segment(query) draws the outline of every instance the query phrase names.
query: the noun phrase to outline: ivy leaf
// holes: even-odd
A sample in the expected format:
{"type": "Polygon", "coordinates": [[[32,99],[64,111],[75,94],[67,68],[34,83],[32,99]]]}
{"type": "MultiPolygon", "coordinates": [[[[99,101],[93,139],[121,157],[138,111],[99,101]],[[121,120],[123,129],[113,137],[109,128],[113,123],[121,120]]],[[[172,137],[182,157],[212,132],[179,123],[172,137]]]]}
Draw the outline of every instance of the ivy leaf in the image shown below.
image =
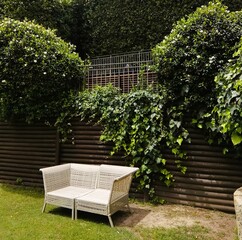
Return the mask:
{"type": "Polygon", "coordinates": [[[223,148],[223,153],[224,155],[228,152],[228,148],[223,148]]]}
{"type": "Polygon", "coordinates": [[[231,138],[233,145],[237,145],[241,143],[242,141],[242,135],[238,135],[237,132],[234,131],[231,136],[231,138]]]}
{"type": "Polygon", "coordinates": [[[183,138],[181,136],[177,139],[177,143],[181,146],[182,142],[183,142],[183,138]]]}
{"type": "Polygon", "coordinates": [[[197,119],[192,119],[192,124],[195,124],[199,121],[197,119]]]}
{"type": "Polygon", "coordinates": [[[176,155],[180,152],[179,151],[177,148],[172,148],[172,153],[176,155]]]}

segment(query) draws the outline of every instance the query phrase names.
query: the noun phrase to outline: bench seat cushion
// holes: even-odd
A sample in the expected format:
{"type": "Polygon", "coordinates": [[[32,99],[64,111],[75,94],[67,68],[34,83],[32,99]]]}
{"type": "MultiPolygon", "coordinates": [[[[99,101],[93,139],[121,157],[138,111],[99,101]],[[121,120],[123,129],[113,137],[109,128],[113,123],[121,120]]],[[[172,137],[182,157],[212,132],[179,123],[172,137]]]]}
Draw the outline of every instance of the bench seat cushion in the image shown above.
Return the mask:
{"type": "Polygon", "coordinates": [[[50,192],[49,191],[46,195],[46,201],[47,203],[55,205],[72,209],[73,207],[75,197],[76,198],[84,195],[89,193],[93,191],[93,189],[77,187],[72,186],[69,186],[50,192]]]}
{"type": "Polygon", "coordinates": [[[95,190],[83,196],[78,197],[75,201],[75,209],[78,210],[90,212],[103,215],[108,215],[108,210],[110,195],[111,191],[106,189],[95,189],[95,190]]]}

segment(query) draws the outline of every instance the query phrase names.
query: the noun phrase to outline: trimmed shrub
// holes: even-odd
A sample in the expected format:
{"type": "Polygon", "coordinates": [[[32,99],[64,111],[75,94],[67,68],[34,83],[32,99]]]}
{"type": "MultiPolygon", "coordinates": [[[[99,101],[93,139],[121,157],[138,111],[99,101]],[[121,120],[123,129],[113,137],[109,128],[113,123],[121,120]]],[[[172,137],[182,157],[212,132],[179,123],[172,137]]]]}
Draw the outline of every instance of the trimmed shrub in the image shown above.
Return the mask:
{"type": "Polygon", "coordinates": [[[53,118],[57,117],[62,110],[63,101],[69,94],[70,90],[76,89],[83,84],[82,78],[84,73],[84,63],[74,51],[75,49],[72,45],[68,44],[61,39],[57,37],[53,31],[45,28],[32,22],[25,21],[21,22],[13,19],[6,18],[0,22],[0,81],[1,117],[6,120],[19,119],[31,122],[38,120],[48,121],[53,118]]]}
{"type": "Polygon", "coordinates": [[[85,54],[88,50],[88,35],[86,26],[85,15],[84,2],[86,1],[80,0],[68,0],[64,1],[56,0],[14,0],[16,1],[8,0],[0,0],[0,17],[4,18],[5,17],[11,18],[22,21],[26,19],[33,20],[47,28],[56,29],[56,34],[66,41],[70,42],[76,46],[79,53],[83,56],[85,56],[85,54]]]}
{"type": "Polygon", "coordinates": [[[233,57],[229,62],[229,64],[224,72],[221,73],[215,78],[217,95],[217,103],[212,112],[212,120],[209,126],[214,131],[220,132],[225,137],[227,141],[232,141],[233,145],[241,145],[242,141],[242,38],[239,45],[233,57]]]}
{"type": "Polygon", "coordinates": [[[12,18],[18,20],[22,20],[26,19],[30,20],[34,20],[38,23],[44,25],[42,26],[48,27],[54,29],[59,29],[60,35],[64,37],[70,34],[69,31],[70,30],[68,24],[70,16],[70,12],[66,6],[67,4],[62,3],[58,0],[47,1],[45,0],[14,0],[16,1],[8,0],[1,0],[2,10],[1,10],[3,17],[7,17],[12,18]]]}
{"type": "Polygon", "coordinates": [[[177,22],[172,31],[164,40],[152,50],[158,66],[159,78],[159,82],[166,87],[172,102],[177,105],[185,104],[187,110],[190,110],[201,111],[208,108],[215,103],[215,87],[214,78],[224,67],[228,60],[232,56],[234,45],[239,42],[240,37],[242,34],[242,29],[241,12],[230,12],[227,7],[216,1],[210,3],[206,6],[199,8],[193,13],[177,22]]]}

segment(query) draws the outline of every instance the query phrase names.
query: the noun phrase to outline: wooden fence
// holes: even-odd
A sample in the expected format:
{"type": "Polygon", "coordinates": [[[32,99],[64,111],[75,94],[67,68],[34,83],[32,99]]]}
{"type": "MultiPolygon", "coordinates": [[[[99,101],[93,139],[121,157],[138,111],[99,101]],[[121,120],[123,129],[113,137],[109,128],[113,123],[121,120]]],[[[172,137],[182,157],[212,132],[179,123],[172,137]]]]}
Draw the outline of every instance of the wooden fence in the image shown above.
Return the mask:
{"type": "MultiPolygon", "coordinates": [[[[82,163],[99,164],[103,163],[125,165],[125,159],[121,153],[114,156],[109,155],[112,145],[102,143],[99,139],[102,128],[99,126],[94,126],[81,122],[73,122],[74,129],[75,145],[70,141],[63,144],[59,142],[58,135],[55,128],[41,125],[12,124],[0,123],[0,181],[2,182],[23,184],[29,186],[43,187],[41,174],[39,168],[70,162],[82,163]]],[[[184,163],[188,168],[187,173],[184,175],[177,170],[174,163],[174,156],[168,151],[164,153],[167,160],[169,169],[174,173],[175,181],[173,187],[167,188],[157,181],[156,186],[157,195],[171,203],[185,204],[221,210],[229,212],[234,212],[233,197],[233,192],[238,188],[242,186],[242,160],[239,160],[230,155],[223,155],[221,147],[211,146],[207,144],[202,133],[198,130],[193,130],[191,135],[192,137],[192,143],[184,146],[188,154],[188,158],[184,163]]],[[[137,184],[134,180],[131,190],[131,195],[139,199],[144,197],[143,193],[135,191],[137,184]]]]}

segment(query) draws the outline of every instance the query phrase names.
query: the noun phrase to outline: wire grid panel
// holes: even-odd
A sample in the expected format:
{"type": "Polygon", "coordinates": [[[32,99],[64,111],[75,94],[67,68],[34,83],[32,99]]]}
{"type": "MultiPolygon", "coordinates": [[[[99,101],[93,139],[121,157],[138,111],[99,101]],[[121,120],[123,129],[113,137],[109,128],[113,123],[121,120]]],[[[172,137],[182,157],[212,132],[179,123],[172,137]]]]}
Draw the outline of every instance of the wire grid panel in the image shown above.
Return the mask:
{"type": "Polygon", "coordinates": [[[105,65],[119,63],[139,62],[150,62],[152,58],[151,55],[151,51],[135,51],[137,52],[132,52],[120,54],[113,55],[99,56],[95,58],[92,59],[92,63],[95,65],[105,65]]]}
{"type": "Polygon", "coordinates": [[[150,84],[156,84],[156,73],[150,71],[149,67],[152,63],[151,53],[149,50],[144,52],[136,52],[124,54],[99,57],[92,59],[92,64],[89,69],[87,77],[87,88],[91,89],[98,85],[104,86],[110,83],[119,88],[124,92],[128,92],[142,80],[142,83],[144,87],[150,84]],[[142,68],[143,75],[140,74],[142,68]]]}

